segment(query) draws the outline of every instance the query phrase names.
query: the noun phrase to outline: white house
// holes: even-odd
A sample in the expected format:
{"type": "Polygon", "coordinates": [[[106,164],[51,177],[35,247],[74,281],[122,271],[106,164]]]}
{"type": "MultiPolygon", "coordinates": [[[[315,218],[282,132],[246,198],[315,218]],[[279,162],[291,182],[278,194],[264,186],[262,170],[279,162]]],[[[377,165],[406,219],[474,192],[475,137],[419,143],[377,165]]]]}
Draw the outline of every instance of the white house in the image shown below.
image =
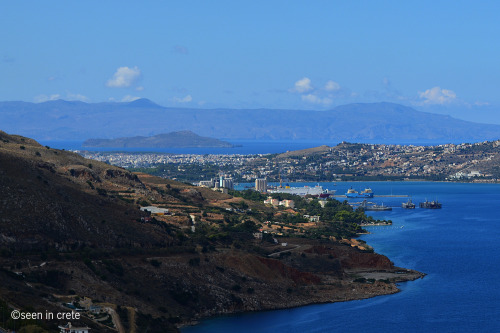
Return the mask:
{"type": "Polygon", "coordinates": [[[80,327],[72,326],[71,322],[67,322],[69,323],[63,326],[58,326],[60,330],[60,333],[89,333],[90,328],[88,327],[80,327]]]}

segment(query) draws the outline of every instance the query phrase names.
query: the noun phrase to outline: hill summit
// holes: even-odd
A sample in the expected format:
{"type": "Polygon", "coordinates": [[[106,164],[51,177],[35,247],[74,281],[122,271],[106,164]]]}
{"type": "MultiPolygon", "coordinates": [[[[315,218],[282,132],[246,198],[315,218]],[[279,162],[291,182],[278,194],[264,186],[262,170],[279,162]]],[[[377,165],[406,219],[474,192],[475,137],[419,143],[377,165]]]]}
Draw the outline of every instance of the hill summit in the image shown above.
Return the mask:
{"type": "Polygon", "coordinates": [[[181,131],[155,135],[150,137],[137,136],[135,137],[126,137],[114,139],[92,139],[86,140],[83,144],[84,147],[105,147],[120,148],[129,147],[160,148],[180,148],[203,147],[234,147],[231,143],[212,138],[198,136],[193,132],[185,130],[186,131],[181,131]]]}

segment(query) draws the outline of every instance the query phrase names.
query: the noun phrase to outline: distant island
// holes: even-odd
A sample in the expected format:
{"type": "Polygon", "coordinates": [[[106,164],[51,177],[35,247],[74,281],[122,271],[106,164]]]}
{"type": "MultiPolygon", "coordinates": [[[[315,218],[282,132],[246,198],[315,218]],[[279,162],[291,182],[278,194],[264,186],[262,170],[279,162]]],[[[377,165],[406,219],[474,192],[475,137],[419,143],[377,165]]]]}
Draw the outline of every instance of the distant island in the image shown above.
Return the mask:
{"type": "Polygon", "coordinates": [[[214,147],[231,148],[235,146],[231,143],[214,138],[200,136],[190,131],[184,130],[186,131],[180,131],[161,134],[149,137],[140,136],[130,137],[124,137],[113,139],[89,139],[83,142],[82,146],[87,147],[127,148],[125,147],[140,148],[190,148],[205,147],[210,148],[214,147]]]}

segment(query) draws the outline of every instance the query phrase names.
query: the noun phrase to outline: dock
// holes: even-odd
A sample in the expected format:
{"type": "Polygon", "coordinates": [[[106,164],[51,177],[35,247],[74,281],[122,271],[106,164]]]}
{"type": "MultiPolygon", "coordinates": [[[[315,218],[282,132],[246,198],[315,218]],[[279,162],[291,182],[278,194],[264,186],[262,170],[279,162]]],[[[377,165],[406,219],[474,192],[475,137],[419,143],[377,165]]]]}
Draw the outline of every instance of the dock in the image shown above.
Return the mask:
{"type": "MultiPolygon", "coordinates": [[[[393,194],[389,195],[376,195],[372,196],[375,198],[380,197],[382,198],[383,197],[401,198],[399,197],[409,197],[409,195],[400,194],[396,195],[392,195],[393,194]]],[[[347,198],[346,195],[333,195],[334,198],[347,198]]],[[[354,199],[363,199],[361,198],[351,198],[354,199]]]]}

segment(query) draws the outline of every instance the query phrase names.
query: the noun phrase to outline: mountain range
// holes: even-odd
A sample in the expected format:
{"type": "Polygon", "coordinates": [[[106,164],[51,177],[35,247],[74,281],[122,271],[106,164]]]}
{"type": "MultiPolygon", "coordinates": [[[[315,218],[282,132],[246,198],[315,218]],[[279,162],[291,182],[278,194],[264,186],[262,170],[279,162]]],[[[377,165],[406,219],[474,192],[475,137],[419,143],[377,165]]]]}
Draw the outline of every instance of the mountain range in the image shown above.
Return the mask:
{"type": "Polygon", "coordinates": [[[392,103],[371,103],[342,105],[326,111],[261,109],[236,110],[232,109],[204,109],[170,108],[160,106],[147,99],[140,99],[127,103],[89,103],[59,100],[40,103],[16,102],[0,102],[0,122],[4,130],[32,137],[41,140],[85,140],[91,138],[108,138],[126,137],[138,135],[149,136],[175,131],[190,130],[201,136],[229,139],[359,141],[367,140],[394,141],[409,141],[430,140],[446,142],[453,141],[478,141],[499,139],[500,125],[474,123],[449,116],[418,111],[410,107],[392,103]]]}

